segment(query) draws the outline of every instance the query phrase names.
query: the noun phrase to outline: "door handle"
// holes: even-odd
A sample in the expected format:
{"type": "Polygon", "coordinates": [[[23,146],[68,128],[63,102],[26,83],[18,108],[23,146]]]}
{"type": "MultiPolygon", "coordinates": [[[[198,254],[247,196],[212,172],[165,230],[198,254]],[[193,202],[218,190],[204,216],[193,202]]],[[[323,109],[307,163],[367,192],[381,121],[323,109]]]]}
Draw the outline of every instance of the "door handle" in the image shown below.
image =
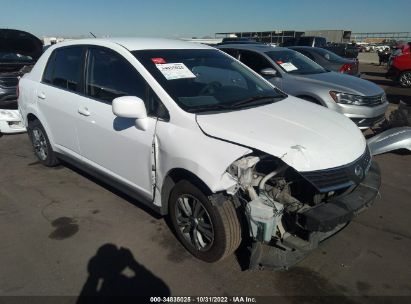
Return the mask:
{"type": "Polygon", "coordinates": [[[84,116],[90,116],[91,113],[89,111],[87,107],[82,107],[78,109],[78,113],[84,116]]]}
{"type": "Polygon", "coordinates": [[[46,96],[44,92],[40,92],[39,94],[38,92],[38,98],[43,99],[43,100],[46,99],[46,96]]]}

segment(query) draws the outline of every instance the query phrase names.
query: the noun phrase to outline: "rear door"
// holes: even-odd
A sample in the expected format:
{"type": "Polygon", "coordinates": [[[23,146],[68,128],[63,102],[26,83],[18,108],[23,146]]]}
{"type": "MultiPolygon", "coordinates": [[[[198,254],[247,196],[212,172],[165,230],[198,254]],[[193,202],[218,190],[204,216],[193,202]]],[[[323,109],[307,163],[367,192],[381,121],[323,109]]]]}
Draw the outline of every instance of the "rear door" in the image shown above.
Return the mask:
{"type": "Polygon", "coordinates": [[[80,154],[75,121],[77,117],[78,103],[83,90],[82,84],[85,48],[82,46],[71,46],[56,49],[49,58],[42,80],[38,87],[37,93],[38,101],[38,107],[45,119],[43,123],[47,126],[49,134],[52,138],[56,146],[67,153],[76,155],[80,154]]]}

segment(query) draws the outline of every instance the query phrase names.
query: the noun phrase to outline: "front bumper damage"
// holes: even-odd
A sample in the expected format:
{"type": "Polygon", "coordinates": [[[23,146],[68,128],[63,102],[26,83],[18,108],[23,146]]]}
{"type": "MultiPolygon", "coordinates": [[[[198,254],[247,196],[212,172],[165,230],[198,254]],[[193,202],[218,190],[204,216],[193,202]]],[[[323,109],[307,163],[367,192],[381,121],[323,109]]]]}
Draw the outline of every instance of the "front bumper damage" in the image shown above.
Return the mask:
{"type": "Polygon", "coordinates": [[[364,180],[353,190],[349,193],[338,197],[327,202],[297,213],[294,217],[294,224],[299,230],[299,234],[305,234],[306,240],[286,232],[280,241],[267,243],[261,242],[254,242],[250,248],[250,260],[249,269],[269,268],[276,270],[289,268],[305,258],[310,252],[318,247],[321,243],[341,230],[361,212],[373,204],[374,200],[379,192],[381,180],[379,167],[377,163],[372,162],[368,173],[364,180]]]}
{"type": "Polygon", "coordinates": [[[26,129],[23,122],[20,114],[18,110],[6,110],[0,109],[0,134],[4,133],[5,134],[9,134],[26,132],[26,129]]]}

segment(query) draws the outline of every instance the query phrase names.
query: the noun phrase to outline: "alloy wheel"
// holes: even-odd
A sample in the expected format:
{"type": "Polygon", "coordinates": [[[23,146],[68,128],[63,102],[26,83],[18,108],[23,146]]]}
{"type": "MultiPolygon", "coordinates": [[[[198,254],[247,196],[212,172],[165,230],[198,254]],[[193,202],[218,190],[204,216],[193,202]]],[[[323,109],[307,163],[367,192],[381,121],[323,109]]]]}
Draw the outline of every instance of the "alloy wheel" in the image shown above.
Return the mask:
{"type": "Polygon", "coordinates": [[[212,245],[214,241],[214,228],[209,214],[202,203],[196,198],[187,194],[185,194],[178,197],[175,207],[177,224],[181,233],[185,239],[195,250],[202,251],[207,251],[212,245]]]}
{"type": "Polygon", "coordinates": [[[399,81],[401,85],[401,86],[406,87],[411,87],[411,72],[405,72],[407,73],[403,73],[400,78],[399,81]]]}
{"type": "Polygon", "coordinates": [[[33,137],[33,144],[36,155],[43,161],[47,159],[48,153],[48,147],[46,138],[44,134],[41,129],[37,128],[32,129],[33,137]]]}

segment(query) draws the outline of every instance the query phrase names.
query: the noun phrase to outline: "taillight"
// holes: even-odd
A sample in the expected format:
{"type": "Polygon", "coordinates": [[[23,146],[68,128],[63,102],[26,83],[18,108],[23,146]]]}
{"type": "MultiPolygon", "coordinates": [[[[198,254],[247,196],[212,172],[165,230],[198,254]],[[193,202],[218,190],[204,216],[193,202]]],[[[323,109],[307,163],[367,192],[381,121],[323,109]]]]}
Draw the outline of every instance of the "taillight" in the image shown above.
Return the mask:
{"type": "Polygon", "coordinates": [[[349,73],[353,68],[354,67],[350,64],[343,64],[339,71],[342,73],[349,73]]]}

